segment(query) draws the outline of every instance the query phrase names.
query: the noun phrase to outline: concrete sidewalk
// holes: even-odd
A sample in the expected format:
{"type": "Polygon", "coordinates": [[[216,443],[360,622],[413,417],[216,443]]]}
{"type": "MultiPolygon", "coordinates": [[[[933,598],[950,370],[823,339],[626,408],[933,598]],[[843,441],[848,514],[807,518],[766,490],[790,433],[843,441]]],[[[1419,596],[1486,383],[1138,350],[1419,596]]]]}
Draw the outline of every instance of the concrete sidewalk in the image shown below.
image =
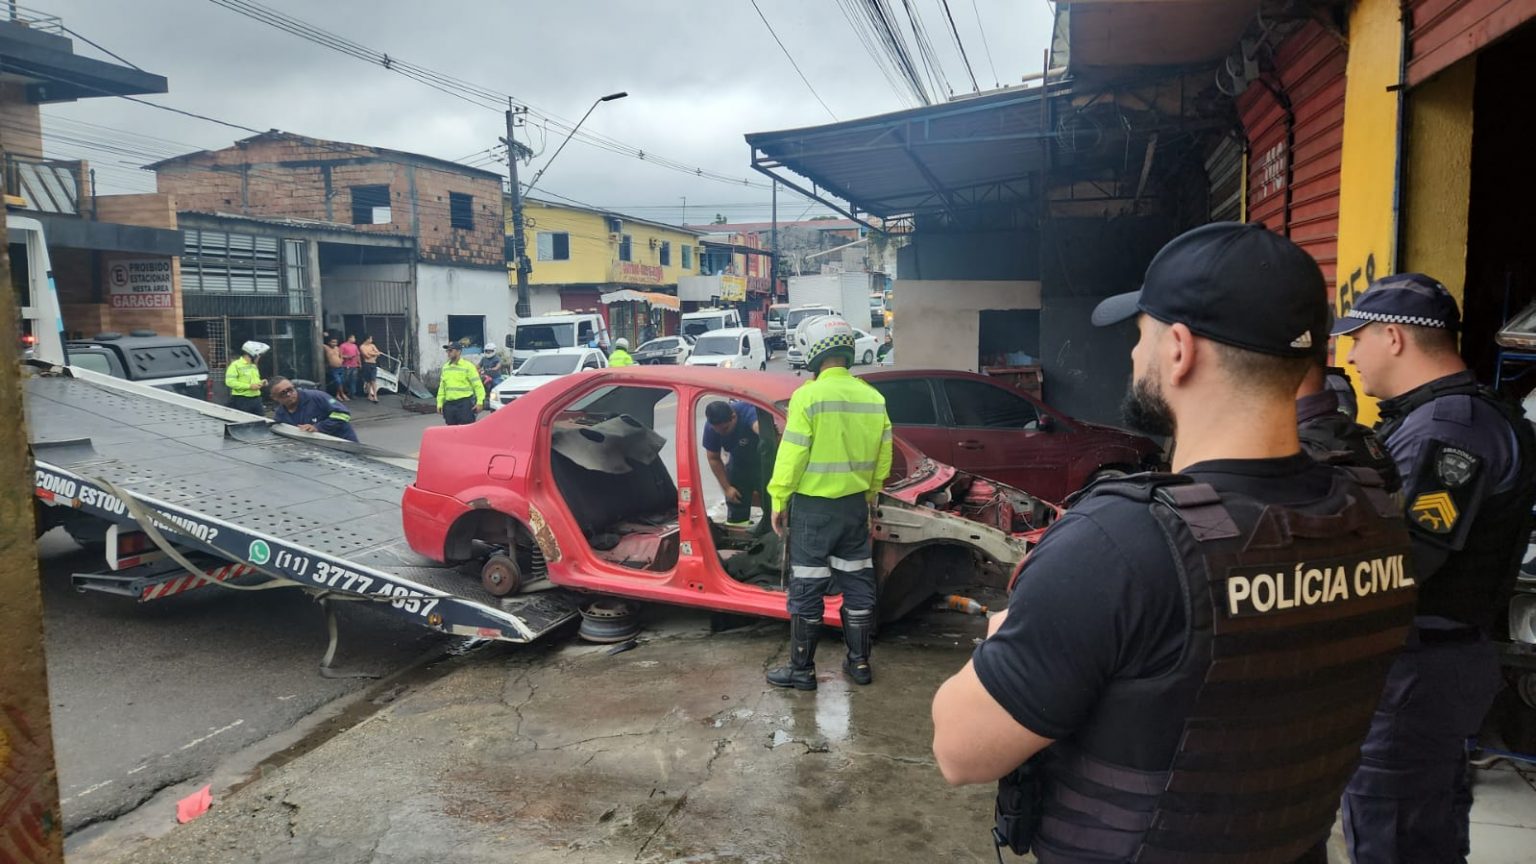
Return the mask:
{"type": "Polygon", "coordinates": [[[839,641],[823,642],[822,685],[817,693],[781,692],[765,686],[761,674],[769,661],[782,661],[786,639],[782,623],[710,635],[706,617],[692,612],[685,630],[617,655],[570,640],[526,648],[492,647],[462,661],[460,668],[223,800],[199,820],[115,858],[125,864],[193,862],[393,862],[836,861],[974,861],[992,858],[988,836],[991,788],[948,788],[931,762],[928,702],[939,683],[965,661],[981,620],[943,615],[938,635],[891,631],[876,652],[877,683],[856,689],[841,679],[839,641]]]}
{"type": "MultiPolygon", "coordinates": [[[[713,635],[703,613],[651,608],[658,621],[637,649],[615,655],[565,636],[531,647],[492,646],[456,662],[453,671],[403,696],[378,713],[225,798],[216,788],[214,810],[164,836],[88,857],[114,864],[333,862],[340,864],[438,862],[780,862],[990,861],[991,786],[950,788],[931,761],[929,703],[938,684],[966,661],[983,619],[929,612],[883,631],[874,656],[878,678],[871,688],[853,688],[840,675],[841,642],[825,639],[819,652],[821,689],[814,693],[776,691],[762,683],[763,668],[784,658],[785,625],[768,622],[713,635]]],[[[1478,773],[1473,831],[1473,864],[1528,862],[1536,845],[1536,780],[1506,764],[1478,773]]],[[[1330,860],[1345,861],[1337,827],[1330,860]]]]}

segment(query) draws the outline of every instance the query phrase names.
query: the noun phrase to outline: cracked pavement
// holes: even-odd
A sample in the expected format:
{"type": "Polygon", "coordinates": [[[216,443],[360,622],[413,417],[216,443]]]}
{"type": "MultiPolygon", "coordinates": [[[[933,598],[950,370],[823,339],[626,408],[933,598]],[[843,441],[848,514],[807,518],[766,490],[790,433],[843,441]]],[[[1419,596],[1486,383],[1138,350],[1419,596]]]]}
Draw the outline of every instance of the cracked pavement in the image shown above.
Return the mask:
{"type": "Polygon", "coordinates": [[[648,632],[639,649],[618,655],[571,640],[525,647],[500,646],[458,659],[454,671],[400,698],[362,723],[241,789],[198,820],[159,839],[124,845],[119,864],[334,862],[584,862],[955,861],[990,860],[990,787],[948,788],[931,762],[929,702],[939,683],[964,663],[981,620],[949,616],[892,627],[875,646],[876,684],[857,689],[838,671],[842,647],[834,635],[822,642],[819,691],[777,691],[763,682],[763,666],[783,658],[783,625],[768,623],[712,635],[699,613],[666,613],[684,622],[648,632]]]}

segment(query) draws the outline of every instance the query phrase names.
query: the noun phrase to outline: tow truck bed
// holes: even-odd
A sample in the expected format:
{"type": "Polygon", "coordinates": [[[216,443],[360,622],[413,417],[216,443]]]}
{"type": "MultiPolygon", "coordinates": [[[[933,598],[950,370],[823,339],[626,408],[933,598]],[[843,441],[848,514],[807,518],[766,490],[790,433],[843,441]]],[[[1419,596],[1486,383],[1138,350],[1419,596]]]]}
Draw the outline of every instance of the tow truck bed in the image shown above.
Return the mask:
{"type": "Polygon", "coordinates": [[[26,381],[28,430],[36,467],[36,495],[44,504],[67,507],[126,527],[139,524],[134,512],[149,515],[160,532],[177,546],[255,568],[259,572],[326,596],[374,600],[380,608],[430,628],[459,635],[519,642],[530,641],[579,615],[571,594],[556,590],[498,599],[484,590],[477,578],[419,557],[406,546],[401,529],[400,498],[414,471],[349,449],[357,445],[284,436],[262,419],[73,368],[68,375],[29,374],[26,381]],[[124,505],[113,486],[132,500],[124,505]]]}

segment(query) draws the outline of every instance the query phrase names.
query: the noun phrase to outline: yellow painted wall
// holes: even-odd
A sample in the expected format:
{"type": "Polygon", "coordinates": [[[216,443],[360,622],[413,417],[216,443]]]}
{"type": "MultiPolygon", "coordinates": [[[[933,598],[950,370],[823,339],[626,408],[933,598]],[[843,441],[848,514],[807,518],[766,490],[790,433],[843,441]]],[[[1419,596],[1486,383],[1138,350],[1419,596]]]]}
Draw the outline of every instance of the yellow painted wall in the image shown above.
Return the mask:
{"type": "MultiPolygon", "coordinates": [[[[610,237],[605,214],[581,209],[555,206],[530,200],[525,206],[525,242],[532,269],[529,280],[533,284],[597,284],[610,283],[675,285],[679,277],[698,273],[698,239],[695,235],[623,219],[622,233],[632,236],[632,263],[660,266],[661,242],[671,243],[671,265],[662,267],[661,277],[653,283],[622,277],[618,272],[619,240],[610,237]],[[570,260],[538,260],[538,235],[542,232],[567,232],[570,236],[570,260]],[[682,249],[684,245],[692,247],[689,270],[682,267],[682,249]],[[651,240],[656,240],[656,248],[651,248],[651,240]]],[[[511,222],[509,214],[507,229],[510,234],[511,222]]],[[[516,280],[509,269],[509,279],[516,280]]]]}
{"type": "MultiPolygon", "coordinates": [[[[1398,0],[1360,0],[1351,10],[1348,25],[1349,52],[1347,70],[1343,140],[1336,315],[1347,311],[1373,278],[1389,275],[1395,255],[1396,231],[1393,209],[1396,168],[1398,96],[1388,88],[1398,82],[1402,33],[1398,0]]],[[[1360,394],[1360,422],[1373,423],[1377,415],[1375,402],[1360,394]]],[[[1336,362],[1342,364],[1353,340],[1340,336],[1335,345],[1336,362]]]]}
{"type": "Polygon", "coordinates": [[[1473,94],[1476,58],[1463,59],[1409,93],[1407,159],[1403,193],[1401,269],[1406,272],[1424,272],[1437,279],[1463,304],[1465,283],[1472,144],[1473,94]]]}

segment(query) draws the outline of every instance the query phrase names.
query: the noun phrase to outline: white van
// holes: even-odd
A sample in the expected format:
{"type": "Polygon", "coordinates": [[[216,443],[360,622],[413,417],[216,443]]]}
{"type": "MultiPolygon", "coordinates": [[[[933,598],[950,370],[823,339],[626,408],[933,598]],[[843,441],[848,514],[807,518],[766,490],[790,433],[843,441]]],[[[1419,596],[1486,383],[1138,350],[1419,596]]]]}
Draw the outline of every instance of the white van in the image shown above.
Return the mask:
{"type": "Polygon", "coordinates": [[[696,337],[704,333],[723,329],[740,328],[742,325],[738,311],[730,308],[707,308],[681,315],[681,334],[687,337],[696,337]]]}
{"type": "Polygon", "coordinates": [[[533,355],[564,349],[587,347],[594,341],[606,353],[610,346],[609,335],[603,317],[595,313],[581,313],[566,311],[543,316],[524,318],[517,321],[512,334],[507,337],[506,344],[512,350],[514,371],[533,355]]]}
{"type": "Polygon", "coordinates": [[[759,328],[738,327],[705,332],[696,339],[685,365],[766,371],[767,354],[762,332],[759,328]]]}

